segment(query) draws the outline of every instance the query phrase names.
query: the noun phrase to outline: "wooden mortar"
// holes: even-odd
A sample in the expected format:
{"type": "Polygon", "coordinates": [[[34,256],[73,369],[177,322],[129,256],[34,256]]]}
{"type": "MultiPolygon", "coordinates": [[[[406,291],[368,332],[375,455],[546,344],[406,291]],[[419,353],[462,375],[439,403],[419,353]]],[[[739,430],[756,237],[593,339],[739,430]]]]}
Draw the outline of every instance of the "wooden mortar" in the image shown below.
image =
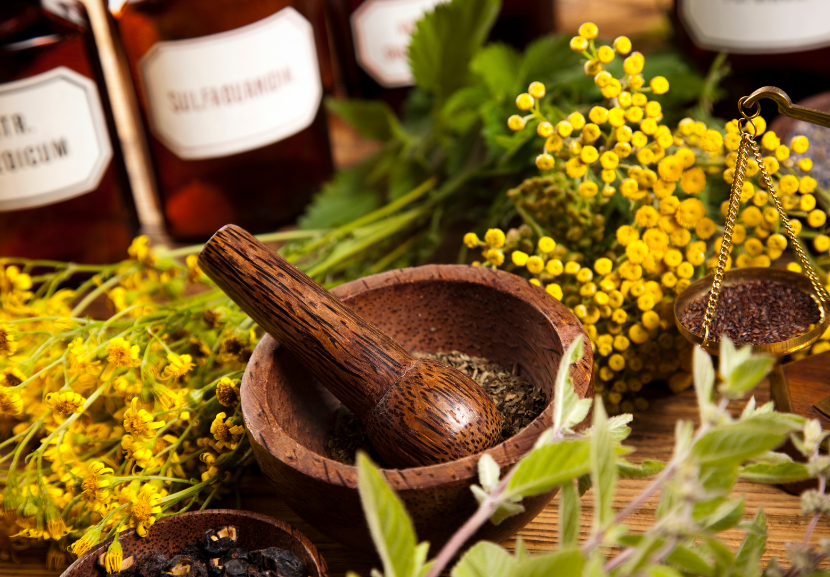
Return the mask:
{"type": "Polygon", "coordinates": [[[493,402],[483,389],[463,373],[440,362],[415,358],[393,340],[351,310],[302,272],[244,230],[234,225],[226,225],[205,244],[198,261],[205,273],[255,321],[296,355],[313,375],[362,420],[374,448],[387,464],[404,467],[438,463],[477,453],[494,445],[501,436],[502,418],[493,402]]]}
{"type": "MultiPolygon", "coordinates": [[[[583,337],[583,358],[570,369],[579,398],[592,397],[592,354],[589,339],[579,321],[563,304],[526,280],[502,271],[459,265],[431,265],[375,275],[336,287],[331,292],[354,311],[378,327],[407,350],[420,352],[457,351],[495,361],[508,370],[516,365],[521,374],[545,393],[548,405],[532,423],[511,438],[485,451],[506,471],[531,449],[540,434],[551,426],[554,381],[564,349],[578,336],[583,337]]],[[[272,481],[275,493],[309,524],[338,542],[369,551],[373,549],[358,496],[356,468],[328,458],[327,442],[340,402],[314,379],[293,354],[267,335],[258,345],[248,365],[241,385],[241,405],[247,433],[263,473],[272,481]]],[[[414,522],[419,539],[431,542],[434,553],[473,513],[478,506],[468,486],[478,482],[476,467],[480,454],[436,465],[382,470],[388,482],[404,502],[414,522]]],[[[487,523],[473,538],[499,542],[516,533],[543,509],[555,492],[524,499],[525,512],[494,525],[487,523]]]]}

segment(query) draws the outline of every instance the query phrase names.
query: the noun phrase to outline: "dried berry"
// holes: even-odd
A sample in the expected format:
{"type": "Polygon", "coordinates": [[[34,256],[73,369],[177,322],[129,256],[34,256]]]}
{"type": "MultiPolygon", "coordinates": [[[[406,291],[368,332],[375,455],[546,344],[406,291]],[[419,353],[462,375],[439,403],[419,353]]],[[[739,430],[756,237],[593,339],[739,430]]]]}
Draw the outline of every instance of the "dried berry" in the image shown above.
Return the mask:
{"type": "Polygon", "coordinates": [[[235,547],[227,551],[221,558],[223,564],[232,559],[242,559],[248,561],[250,565],[249,553],[246,549],[242,548],[235,547]]]}
{"type": "Polygon", "coordinates": [[[274,547],[261,550],[264,567],[275,572],[276,577],[304,577],[305,572],[305,568],[302,562],[291,552],[274,547]]]}
{"type": "Polygon", "coordinates": [[[165,577],[185,577],[189,575],[193,562],[190,556],[182,555],[175,555],[164,568],[164,572],[161,574],[165,577]]]}
{"type": "Polygon", "coordinates": [[[208,554],[213,555],[223,553],[236,546],[238,538],[238,529],[236,526],[228,525],[215,530],[210,528],[205,534],[203,548],[208,554]]]}
{"type": "Polygon", "coordinates": [[[244,577],[248,575],[248,562],[242,559],[230,559],[224,566],[224,573],[226,577],[244,577]]]}
{"type": "Polygon", "coordinates": [[[159,551],[155,551],[144,559],[142,561],[136,572],[139,577],[161,577],[162,572],[168,563],[167,557],[159,551]]]}
{"type": "Polygon", "coordinates": [[[223,565],[221,558],[213,558],[208,560],[207,565],[207,571],[211,577],[219,577],[222,575],[223,565]]]}

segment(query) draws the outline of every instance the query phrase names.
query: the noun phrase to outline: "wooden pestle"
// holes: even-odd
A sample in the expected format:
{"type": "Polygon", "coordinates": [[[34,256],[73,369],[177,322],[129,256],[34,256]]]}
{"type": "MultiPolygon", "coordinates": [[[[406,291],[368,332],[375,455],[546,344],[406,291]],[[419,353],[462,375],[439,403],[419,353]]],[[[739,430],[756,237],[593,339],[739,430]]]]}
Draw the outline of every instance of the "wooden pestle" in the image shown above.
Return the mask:
{"type": "Polygon", "coordinates": [[[397,467],[420,466],[449,461],[482,451],[496,444],[500,437],[502,418],[491,399],[481,387],[461,372],[436,361],[416,359],[390,338],[356,314],[306,275],[244,230],[234,225],[227,225],[214,234],[204,247],[199,258],[199,265],[213,281],[256,322],[293,353],[312,374],[363,421],[370,441],[387,465],[397,467]]]}

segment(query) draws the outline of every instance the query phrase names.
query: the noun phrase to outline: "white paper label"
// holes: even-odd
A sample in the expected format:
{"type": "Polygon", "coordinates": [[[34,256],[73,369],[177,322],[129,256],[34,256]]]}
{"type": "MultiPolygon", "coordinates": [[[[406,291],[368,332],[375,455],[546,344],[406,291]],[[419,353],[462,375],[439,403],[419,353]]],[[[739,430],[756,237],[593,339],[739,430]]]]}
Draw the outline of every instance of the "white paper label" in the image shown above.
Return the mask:
{"type": "Polygon", "coordinates": [[[155,44],[140,62],[152,131],[165,145],[182,159],[192,160],[226,156],[259,148],[284,139],[308,127],[314,120],[322,99],[322,87],[312,26],[299,12],[289,7],[263,20],[231,31],[189,40],[167,41],[155,44]]]}
{"type": "Polygon", "coordinates": [[[367,0],[351,15],[351,24],[357,60],[362,68],[381,85],[388,88],[409,86],[414,83],[408,60],[408,47],[417,22],[425,13],[446,0],[367,0]]]}
{"type": "Polygon", "coordinates": [[[830,44],[830,1],[826,0],[683,0],[681,16],[695,43],[704,48],[717,51],[724,50],[736,53],[783,53],[813,49],[830,44]]]}
{"type": "Polygon", "coordinates": [[[98,90],[93,81],[65,67],[59,67],[48,72],[22,80],[0,85],[0,211],[20,210],[55,203],[81,195],[97,188],[113,154],[98,90]]]}

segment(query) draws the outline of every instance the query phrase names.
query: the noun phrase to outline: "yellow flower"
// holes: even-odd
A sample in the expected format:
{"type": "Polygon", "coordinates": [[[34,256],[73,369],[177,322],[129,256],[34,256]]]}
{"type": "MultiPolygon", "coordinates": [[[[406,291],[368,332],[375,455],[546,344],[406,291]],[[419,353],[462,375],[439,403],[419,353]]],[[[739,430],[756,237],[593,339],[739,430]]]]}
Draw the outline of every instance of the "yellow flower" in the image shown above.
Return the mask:
{"type": "Polygon", "coordinates": [[[763,136],[761,140],[762,146],[768,150],[773,151],[781,144],[780,140],[777,136],[774,131],[767,131],[763,136]]]}
{"type": "Polygon", "coordinates": [[[583,164],[578,157],[575,157],[570,159],[566,162],[565,169],[568,176],[572,178],[580,178],[586,173],[587,169],[587,165],[583,164]]]}
{"type": "Polygon", "coordinates": [[[696,235],[703,239],[708,239],[714,234],[716,230],[716,226],[713,220],[707,217],[705,217],[699,221],[695,228],[696,235]]]}
{"type": "Polygon", "coordinates": [[[599,191],[597,184],[591,181],[586,181],[581,183],[578,189],[578,193],[584,198],[591,198],[597,195],[599,191]]]}
{"type": "Polygon", "coordinates": [[[166,424],[162,421],[154,422],[154,417],[144,409],[138,409],[138,403],[139,399],[135,396],[131,402],[130,408],[124,414],[124,428],[126,432],[132,435],[139,440],[145,440],[155,436],[155,430],[161,428],[166,424]]]}
{"type": "Polygon", "coordinates": [[[798,191],[800,185],[800,181],[796,176],[792,175],[786,175],[779,179],[778,185],[782,193],[787,194],[793,194],[798,191]]]}
{"type": "Polygon", "coordinates": [[[192,356],[188,354],[179,355],[174,353],[169,353],[167,356],[169,363],[164,369],[162,377],[166,379],[174,378],[178,378],[184,375],[188,372],[195,366],[192,360],[192,356]]]}
{"type": "Polygon", "coordinates": [[[239,391],[237,387],[237,383],[228,377],[224,377],[217,383],[216,390],[216,395],[217,399],[222,406],[229,407],[234,406],[239,400],[239,391]]]}
{"type": "Polygon", "coordinates": [[[117,367],[132,367],[140,365],[139,354],[141,348],[137,345],[130,345],[129,341],[121,337],[111,339],[107,346],[108,357],[107,361],[117,367]]]}
{"type": "Polygon", "coordinates": [[[107,573],[111,574],[120,572],[123,562],[123,550],[119,540],[117,532],[105,555],[105,568],[107,573]]]}
{"type": "Polygon", "coordinates": [[[626,250],[626,254],[630,262],[637,264],[639,264],[643,262],[648,254],[649,250],[647,244],[641,240],[636,240],[627,245],[626,250]]]}
{"type": "Polygon", "coordinates": [[[704,171],[698,167],[693,167],[684,172],[680,181],[680,185],[683,191],[689,194],[696,194],[701,192],[706,186],[706,177],[704,171]]]}
{"type": "Polygon", "coordinates": [[[0,415],[5,416],[15,416],[21,414],[23,407],[23,402],[19,393],[5,386],[0,386],[0,415]]]}
{"type": "Polygon", "coordinates": [[[537,245],[540,251],[547,254],[553,251],[556,247],[556,243],[553,238],[546,236],[542,236],[539,240],[537,245]]]}
{"type": "Polygon", "coordinates": [[[650,82],[650,86],[654,94],[660,95],[666,93],[669,89],[669,83],[663,76],[658,76],[653,78],[650,82]]]}
{"type": "Polygon", "coordinates": [[[522,267],[526,265],[529,255],[522,251],[517,250],[512,252],[511,257],[513,264],[517,266],[522,267]]]}
{"type": "MultiPolygon", "coordinates": [[[[800,210],[804,212],[808,212],[814,209],[816,205],[816,200],[814,196],[809,194],[806,194],[800,198],[799,202],[799,206],[800,210]]],[[[815,226],[820,226],[819,224],[815,226]]]]}
{"type": "Polygon", "coordinates": [[[564,272],[564,266],[560,259],[552,259],[548,261],[546,266],[546,270],[550,275],[554,276],[558,276],[564,272]]]}
{"type": "Polygon", "coordinates": [[[792,139],[790,146],[795,153],[800,154],[806,152],[809,146],[809,140],[804,136],[797,136],[792,139]]]}
{"type": "Polygon", "coordinates": [[[695,198],[687,198],[680,203],[674,216],[678,223],[685,228],[694,228],[705,215],[705,207],[699,199],[695,198]]]}
{"type": "Polygon", "coordinates": [[[16,336],[12,330],[7,324],[0,322],[0,356],[11,356],[16,353],[18,346],[16,336]]]}
{"type": "Polygon", "coordinates": [[[669,182],[677,182],[683,175],[683,165],[681,160],[674,156],[666,156],[658,163],[658,173],[663,180],[669,182]]]}
{"type": "Polygon", "coordinates": [[[558,300],[561,300],[563,296],[563,292],[559,284],[554,283],[550,283],[545,288],[546,292],[558,300]]]}
{"type": "Polygon", "coordinates": [[[628,246],[632,242],[636,241],[639,237],[639,232],[631,226],[627,225],[622,225],[617,229],[616,236],[618,242],[623,246],[628,246]]]}
{"type": "Polygon", "coordinates": [[[629,53],[631,49],[631,43],[630,39],[625,36],[619,36],[614,40],[613,45],[614,50],[619,53],[624,55],[629,53]]]}
{"type": "Polygon", "coordinates": [[[535,275],[541,273],[544,269],[545,263],[540,257],[536,256],[532,256],[527,259],[526,267],[530,273],[535,275]]]}
{"type": "Polygon", "coordinates": [[[466,246],[471,249],[477,248],[481,244],[476,234],[472,232],[465,234],[463,241],[466,246]]]}
{"type": "Polygon", "coordinates": [[[821,210],[817,209],[811,211],[807,217],[807,221],[810,226],[816,228],[822,227],[825,223],[827,219],[827,214],[821,210]]]}
{"type": "Polygon", "coordinates": [[[687,245],[691,240],[691,233],[684,228],[678,228],[670,233],[670,237],[671,243],[675,246],[679,247],[683,247],[687,245]]]}
{"type": "Polygon", "coordinates": [[[645,205],[638,209],[635,214],[635,221],[638,226],[645,227],[653,227],[657,225],[660,215],[656,209],[649,205],[645,205]]]}
{"type": "Polygon", "coordinates": [[[814,192],[817,186],[817,180],[810,176],[805,176],[800,179],[799,193],[804,194],[808,194],[814,192]]]}
{"type": "Polygon", "coordinates": [[[601,106],[594,106],[589,113],[589,119],[594,123],[598,125],[604,124],[608,119],[608,110],[601,106]]]}
{"type": "Polygon", "coordinates": [[[54,393],[51,393],[46,396],[46,402],[48,406],[61,415],[66,415],[79,412],[86,401],[84,397],[70,390],[66,390],[54,393]]]}
{"type": "Polygon", "coordinates": [[[130,526],[135,528],[139,536],[146,537],[148,528],[155,522],[158,516],[162,511],[160,506],[161,498],[156,487],[146,482],[137,494],[133,493],[130,497],[131,504],[130,509],[130,526]]]}
{"type": "Polygon", "coordinates": [[[546,171],[550,170],[554,167],[555,163],[554,157],[547,153],[544,153],[537,156],[535,162],[538,169],[542,171],[546,171]]]}
{"type": "Polygon", "coordinates": [[[534,105],[534,98],[530,94],[524,93],[519,95],[516,99],[516,107],[523,111],[527,111],[532,109],[534,105]]]}
{"type": "Polygon", "coordinates": [[[579,26],[578,34],[582,37],[588,40],[591,40],[596,38],[598,34],[598,27],[594,23],[590,22],[586,22],[579,26]]]}
{"type": "Polygon", "coordinates": [[[817,252],[825,252],[830,250],[830,237],[824,234],[820,234],[814,239],[813,244],[814,247],[817,252]]]}
{"type": "Polygon", "coordinates": [[[643,235],[643,240],[651,251],[662,251],[667,248],[669,240],[667,234],[662,230],[655,228],[649,228],[643,235]]]}
{"type": "Polygon", "coordinates": [[[515,131],[513,132],[522,130],[525,126],[526,122],[521,116],[517,115],[513,115],[508,118],[507,124],[510,130],[515,131]]]}
{"type": "Polygon", "coordinates": [[[634,52],[624,60],[623,67],[626,74],[633,76],[642,72],[644,64],[644,56],[638,52],[634,52]]]}
{"type": "Polygon", "coordinates": [[[504,261],[504,253],[501,249],[497,248],[486,250],[483,254],[489,264],[497,267],[502,265],[504,261]]]}
{"type": "Polygon", "coordinates": [[[572,51],[577,52],[582,52],[587,49],[589,44],[587,39],[581,36],[574,36],[570,41],[569,45],[572,51]]]}
{"type": "Polygon", "coordinates": [[[561,136],[554,134],[547,138],[545,145],[545,150],[548,152],[555,152],[560,151],[562,147],[564,142],[561,136]]]}
{"type": "Polygon", "coordinates": [[[499,229],[489,229],[485,234],[484,241],[490,246],[496,248],[500,248],[504,246],[505,242],[505,236],[504,232],[499,229]]]}
{"type": "Polygon", "coordinates": [[[537,99],[544,97],[546,90],[545,86],[542,82],[534,81],[529,85],[528,92],[531,96],[537,99]]]}
{"type": "Polygon", "coordinates": [[[91,510],[100,512],[105,510],[112,498],[110,490],[111,484],[111,477],[113,473],[113,469],[106,467],[101,461],[93,461],[88,467],[81,483],[82,494],[91,510]]]}
{"type": "Polygon", "coordinates": [[[231,419],[226,419],[226,413],[222,412],[217,414],[211,425],[210,431],[216,440],[218,449],[225,447],[232,449],[236,448],[239,442],[241,436],[244,432],[244,428],[240,425],[234,425],[231,419]]]}

